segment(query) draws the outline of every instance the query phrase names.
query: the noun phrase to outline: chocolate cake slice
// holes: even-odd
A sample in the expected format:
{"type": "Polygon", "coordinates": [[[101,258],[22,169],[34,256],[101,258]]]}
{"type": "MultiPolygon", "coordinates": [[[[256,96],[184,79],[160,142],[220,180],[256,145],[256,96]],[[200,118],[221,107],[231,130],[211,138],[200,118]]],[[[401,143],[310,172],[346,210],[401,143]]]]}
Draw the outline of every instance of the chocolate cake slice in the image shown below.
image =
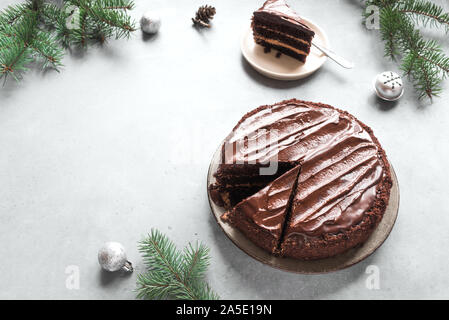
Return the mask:
{"type": "Polygon", "coordinates": [[[223,218],[239,229],[260,247],[285,257],[301,259],[317,259],[329,257],[342,253],[366,241],[381,220],[388,204],[392,182],[389,164],[384,151],[370,128],[348,113],[328,105],[292,99],[271,105],[262,106],[246,114],[223,142],[221,163],[216,175],[217,183],[210,187],[219,195],[226,197],[232,196],[240,202],[230,209],[223,218]],[[271,217],[265,202],[259,200],[265,197],[273,186],[282,191],[283,200],[279,202],[284,223],[274,223],[275,227],[264,224],[257,217],[271,217]],[[278,170],[271,175],[264,176],[260,172],[266,162],[278,164],[278,170]],[[300,166],[300,171],[296,188],[286,176],[300,166]],[[291,201],[286,201],[287,194],[291,195],[291,201]],[[279,250],[275,250],[275,243],[279,243],[279,250]]]}
{"type": "Polygon", "coordinates": [[[225,212],[222,216],[222,220],[229,223],[246,235],[249,239],[260,247],[274,254],[277,252],[281,238],[283,228],[293,194],[300,169],[299,165],[276,179],[258,192],[237,204],[231,211],[225,212]]]}
{"type": "Polygon", "coordinates": [[[267,48],[273,48],[285,54],[304,62],[310,51],[312,40],[315,34],[308,26],[304,24],[300,16],[288,6],[284,0],[267,0],[262,7],[253,13],[252,26],[254,39],[256,43],[267,48]]]}

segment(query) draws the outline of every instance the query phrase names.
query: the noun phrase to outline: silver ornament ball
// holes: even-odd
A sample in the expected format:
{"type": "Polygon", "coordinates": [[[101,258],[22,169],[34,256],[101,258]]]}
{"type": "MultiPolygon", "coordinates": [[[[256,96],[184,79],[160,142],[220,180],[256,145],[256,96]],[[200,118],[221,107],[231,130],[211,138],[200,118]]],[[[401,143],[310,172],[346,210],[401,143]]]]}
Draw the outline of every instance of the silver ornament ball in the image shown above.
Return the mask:
{"type": "Polygon", "coordinates": [[[98,252],[98,260],[100,265],[103,269],[107,271],[114,272],[120,270],[126,271],[128,272],[132,272],[132,265],[127,259],[124,247],[120,243],[116,242],[105,242],[98,252]]]}
{"type": "Polygon", "coordinates": [[[161,20],[159,15],[156,12],[152,11],[148,11],[143,14],[143,15],[140,21],[141,29],[146,33],[150,34],[154,34],[158,32],[160,28],[161,24],[161,20]]]}
{"type": "Polygon", "coordinates": [[[402,96],[404,89],[402,80],[400,76],[396,73],[392,71],[386,71],[379,74],[374,81],[374,85],[376,93],[381,99],[389,101],[393,101],[397,100],[402,96]]]}

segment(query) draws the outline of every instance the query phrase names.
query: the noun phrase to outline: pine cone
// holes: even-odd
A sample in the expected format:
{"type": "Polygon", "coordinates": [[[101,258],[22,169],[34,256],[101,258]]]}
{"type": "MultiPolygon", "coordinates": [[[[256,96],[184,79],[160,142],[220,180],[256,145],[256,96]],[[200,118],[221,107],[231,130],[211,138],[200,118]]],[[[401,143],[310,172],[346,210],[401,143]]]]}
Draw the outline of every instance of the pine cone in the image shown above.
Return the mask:
{"type": "Polygon", "coordinates": [[[200,7],[196,13],[196,14],[195,18],[192,18],[194,25],[204,27],[210,28],[211,27],[209,23],[210,20],[212,19],[216,12],[216,10],[213,6],[205,5],[200,7]]]}

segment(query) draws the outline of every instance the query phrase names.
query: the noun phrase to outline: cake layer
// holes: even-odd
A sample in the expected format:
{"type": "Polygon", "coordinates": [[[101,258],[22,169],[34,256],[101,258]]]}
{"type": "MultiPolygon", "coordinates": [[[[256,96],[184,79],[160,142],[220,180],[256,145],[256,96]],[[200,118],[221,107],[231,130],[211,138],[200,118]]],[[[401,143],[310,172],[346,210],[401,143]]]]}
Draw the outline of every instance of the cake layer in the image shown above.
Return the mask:
{"type": "Polygon", "coordinates": [[[296,165],[295,163],[276,163],[277,168],[271,172],[265,172],[266,174],[260,174],[268,168],[264,165],[252,164],[253,165],[247,164],[236,165],[222,164],[217,172],[214,176],[216,178],[216,182],[212,187],[214,192],[222,195],[220,202],[227,208],[233,206],[245,198],[255,193],[296,165]]]}
{"type": "Polygon", "coordinates": [[[259,43],[259,41],[264,42],[271,46],[276,46],[284,48],[294,52],[297,54],[303,55],[307,56],[310,51],[310,47],[305,45],[302,43],[290,44],[290,42],[295,42],[289,40],[287,41],[281,40],[267,36],[258,34],[259,33],[254,33],[254,38],[256,43],[259,43]]]}
{"type": "Polygon", "coordinates": [[[231,184],[252,183],[256,181],[270,182],[296,165],[296,162],[277,162],[275,166],[272,171],[268,166],[261,166],[257,164],[248,164],[244,165],[232,164],[223,164],[219,166],[219,169],[215,175],[217,182],[223,185],[227,184],[231,184]]]}
{"type": "Polygon", "coordinates": [[[253,28],[253,35],[260,38],[271,39],[279,41],[285,44],[306,52],[310,52],[311,43],[299,38],[287,34],[272,30],[263,26],[255,25],[253,28]]]}
{"type": "Polygon", "coordinates": [[[307,43],[311,44],[313,36],[306,33],[303,30],[296,27],[291,27],[278,24],[271,22],[267,19],[263,17],[259,17],[257,18],[253,17],[251,26],[254,32],[254,28],[264,29],[271,32],[285,35],[295,39],[299,39],[307,43]]]}
{"type": "Polygon", "coordinates": [[[253,195],[262,189],[267,185],[265,184],[263,185],[243,187],[233,187],[232,189],[228,189],[224,188],[224,189],[219,188],[215,189],[214,186],[211,186],[211,195],[213,199],[216,204],[221,206],[228,210],[233,208],[237,204],[246,198],[253,195]]]}
{"type": "Polygon", "coordinates": [[[284,45],[280,45],[274,44],[277,42],[275,41],[274,41],[259,39],[255,37],[255,42],[260,45],[267,48],[274,49],[282,53],[292,57],[302,62],[305,62],[307,57],[307,53],[303,51],[290,48],[290,47],[284,45]]]}

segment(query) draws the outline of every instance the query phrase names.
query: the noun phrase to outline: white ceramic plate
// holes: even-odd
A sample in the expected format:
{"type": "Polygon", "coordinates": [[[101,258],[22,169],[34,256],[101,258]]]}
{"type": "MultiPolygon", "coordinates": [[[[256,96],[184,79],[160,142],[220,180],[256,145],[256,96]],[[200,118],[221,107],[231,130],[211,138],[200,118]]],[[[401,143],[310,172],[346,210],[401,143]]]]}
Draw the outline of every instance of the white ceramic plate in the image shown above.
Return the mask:
{"type": "MultiPolygon", "coordinates": [[[[272,50],[268,53],[264,53],[264,48],[254,42],[252,30],[249,26],[243,34],[241,41],[241,50],[244,57],[253,68],[262,74],[273,79],[284,80],[295,80],[307,77],[321,67],[328,57],[312,46],[310,53],[306,60],[306,64],[301,62],[284,54],[277,58],[276,57],[277,50],[272,50]]],[[[302,21],[316,33],[312,42],[330,49],[329,41],[324,31],[318,26],[304,17],[302,21]]]]}
{"type": "MultiPolygon", "coordinates": [[[[399,189],[397,177],[390,163],[393,183],[388,206],[380,223],[365,243],[342,254],[329,258],[319,260],[305,261],[288,258],[275,257],[257,246],[247,238],[237,229],[223,222],[220,218],[224,212],[224,208],[217,206],[212,200],[208,189],[209,202],[214,216],[218,224],[229,239],[240,249],[253,258],[265,264],[275,268],[296,273],[305,274],[318,274],[332,272],[349,267],[365,259],[381,246],[390,233],[395,223],[398,214],[399,202],[399,189]]],[[[221,152],[221,146],[215,153],[209,168],[207,180],[207,186],[215,182],[214,174],[218,168],[221,152]]]]}

